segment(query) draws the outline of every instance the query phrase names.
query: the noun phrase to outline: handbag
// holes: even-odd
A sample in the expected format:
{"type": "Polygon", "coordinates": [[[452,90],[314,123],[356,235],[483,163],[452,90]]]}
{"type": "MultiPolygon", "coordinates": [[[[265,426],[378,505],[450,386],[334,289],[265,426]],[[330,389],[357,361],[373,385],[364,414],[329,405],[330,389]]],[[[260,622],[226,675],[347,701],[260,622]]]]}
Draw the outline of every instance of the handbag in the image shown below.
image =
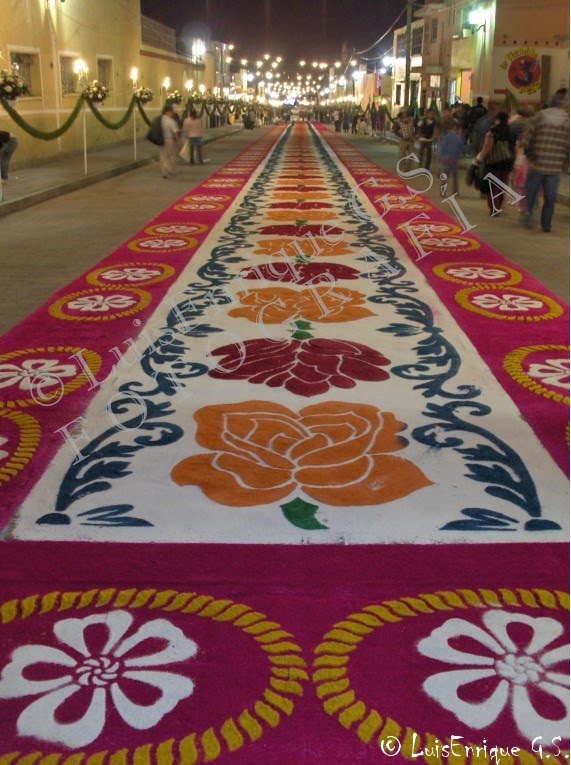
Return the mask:
{"type": "Polygon", "coordinates": [[[486,163],[492,166],[513,161],[513,155],[510,147],[508,141],[502,140],[494,140],[493,145],[486,159],[486,163]]]}
{"type": "Polygon", "coordinates": [[[148,131],[146,138],[151,142],[156,145],[160,146],[164,145],[164,138],[162,130],[161,116],[157,116],[152,122],[148,131]]]}
{"type": "Polygon", "coordinates": [[[179,157],[187,162],[190,162],[190,140],[186,139],[179,153],[179,157]]]}

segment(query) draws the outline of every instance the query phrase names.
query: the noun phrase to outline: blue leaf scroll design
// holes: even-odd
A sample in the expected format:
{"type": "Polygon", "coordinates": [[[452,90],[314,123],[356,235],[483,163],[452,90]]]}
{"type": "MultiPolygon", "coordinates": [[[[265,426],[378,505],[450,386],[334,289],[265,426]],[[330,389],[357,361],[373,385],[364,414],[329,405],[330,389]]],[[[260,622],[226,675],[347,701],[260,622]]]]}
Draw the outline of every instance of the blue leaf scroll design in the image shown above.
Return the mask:
{"type": "MultiPolygon", "coordinates": [[[[439,421],[413,429],[412,435],[418,442],[435,449],[452,449],[462,455],[468,471],[465,475],[470,479],[486,484],[485,493],[505,501],[523,510],[531,519],[523,526],[527,530],[561,529],[560,525],[542,517],[542,508],[533,479],[518,453],[498,437],[484,428],[461,418],[458,413],[465,411],[470,417],[481,417],[491,414],[491,408],[481,403],[460,401],[446,403],[442,405],[431,403],[424,414],[439,421]],[[468,438],[473,445],[466,445],[468,438]]],[[[444,530],[498,528],[498,517],[494,518],[493,511],[476,508],[467,508],[460,512],[469,519],[444,525],[444,530]]],[[[518,525],[520,521],[501,515],[501,521],[518,525]]]]}
{"type": "MultiPolygon", "coordinates": [[[[148,447],[166,446],[179,440],[183,434],[182,428],[163,419],[173,414],[173,410],[169,402],[157,403],[144,398],[146,413],[145,422],[141,422],[140,404],[137,405],[137,414],[129,417],[129,411],[134,405],[133,398],[128,395],[123,398],[110,402],[110,410],[116,417],[127,414],[129,418],[120,423],[124,430],[120,431],[114,426],[108,429],[87,446],[82,448],[83,459],[72,464],[67,471],[59,490],[54,511],[39,518],[36,522],[40,524],[57,525],[69,525],[72,519],[66,514],[74,503],[84,498],[110,489],[113,481],[131,474],[129,469],[130,461],[137,452],[148,447]],[[126,444],[119,441],[121,433],[127,433],[133,436],[132,443],[126,444]]],[[[92,519],[89,525],[110,525],[103,511],[113,508],[99,508],[100,516],[92,519]]],[[[138,519],[131,518],[131,525],[153,525],[138,519]]],[[[125,517],[120,525],[128,525],[125,517]]]]}

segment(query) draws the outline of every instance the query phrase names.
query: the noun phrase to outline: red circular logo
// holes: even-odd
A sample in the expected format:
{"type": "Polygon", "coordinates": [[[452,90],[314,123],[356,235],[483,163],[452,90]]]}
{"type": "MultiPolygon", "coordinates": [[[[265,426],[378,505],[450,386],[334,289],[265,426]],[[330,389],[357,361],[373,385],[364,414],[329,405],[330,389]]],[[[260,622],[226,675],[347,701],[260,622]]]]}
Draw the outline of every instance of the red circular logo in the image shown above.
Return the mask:
{"type": "Polygon", "coordinates": [[[511,84],[518,89],[538,88],[541,76],[541,67],[539,61],[536,57],[529,55],[522,55],[515,59],[510,65],[508,71],[508,77],[511,84]]]}

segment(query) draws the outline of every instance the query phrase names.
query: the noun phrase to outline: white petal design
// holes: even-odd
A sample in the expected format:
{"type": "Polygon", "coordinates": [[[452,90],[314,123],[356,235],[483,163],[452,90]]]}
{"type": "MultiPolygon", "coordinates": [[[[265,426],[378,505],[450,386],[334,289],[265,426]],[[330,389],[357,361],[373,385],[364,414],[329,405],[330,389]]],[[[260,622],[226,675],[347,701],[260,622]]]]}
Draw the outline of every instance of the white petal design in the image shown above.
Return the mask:
{"type": "Polygon", "coordinates": [[[140,643],[150,638],[169,641],[165,648],[150,654],[133,658],[126,658],[124,664],[128,667],[144,667],[162,665],[186,660],[195,655],[198,649],[197,644],[185,636],[182,630],[162,618],[143,624],[136,633],[122,642],[114,652],[114,656],[119,658],[123,656],[140,643]]]}
{"type": "Polygon", "coordinates": [[[464,685],[496,674],[494,670],[478,669],[446,671],[432,676],[424,682],[423,687],[426,693],[444,708],[451,712],[462,722],[475,729],[479,730],[487,727],[495,721],[504,708],[508,700],[509,690],[509,685],[507,681],[501,680],[490,698],[480,703],[464,702],[458,695],[458,689],[464,685]]]}
{"type": "Polygon", "coordinates": [[[47,680],[30,680],[24,677],[24,670],[38,663],[47,664],[56,664],[67,670],[76,667],[77,662],[65,653],[57,649],[40,645],[28,645],[17,648],[13,653],[11,660],[5,667],[0,678],[0,698],[6,699],[46,693],[74,681],[73,674],[64,674],[60,677],[47,680]]]}
{"type": "Polygon", "coordinates": [[[449,644],[450,638],[466,636],[473,639],[489,649],[494,653],[500,656],[504,655],[505,651],[500,644],[493,639],[488,633],[471,623],[462,619],[452,618],[434,630],[428,637],[420,641],[417,647],[420,653],[428,657],[452,664],[483,665],[491,667],[494,663],[494,659],[490,657],[477,655],[453,649],[449,644]]]}
{"type": "Polygon", "coordinates": [[[551,672],[547,672],[545,676],[547,680],[553,683],[569,688],[570,684],[570,676],[560,673],[551,672]]]}
{"type": "Polygon", "coordinates": [[[556,620],[546,617],[533,617],[517,613],[513,613],[497,610],[489,610],[484,613],[482,619],[484,624],[503,646],[510,652],[515,653],[520,651],[507,634],[507,627],[511,624],[523,624],[532,628],[533,636],[528,646],[523,649],[527,655],[534,655],[543,649],[563,633],[563,626],[556,620]]]}
{"type": "Polygon", "coordinates": [[[73,618],[59,621],[54,626],[54,632],[59,641],[67,645],[86,657],[90,656],[91,654],[85,643],[84,632],[87,627],[97,624],[104,624],[108,629],[109,634],[107,642],[100,653],[104,655],[110,652],[122,638],[133,622],[133,617],[129,612],[122,610],[101,614],[95,614],[82,619],[73,618]]]}
{"type": "Polygon", "coordinates": [[[23,736],[30,736],[72,748],[81,748],[93,742],[101,733],[105,723],[106,691],[102,689],[95,689],[90,704],[84,716],[78,721],[71,723],[59,723],[55,716],[56,711],[68,698],[81,689],[79,685],[74,684],[47,694],[34,702],[24,710],[18,719],[17,724],[18,733],[23,736]]]}
{"type": "Polygon", "coordinates": [[[530,701],[527,689],[523,686],[515,686],[513,698],[513,713],[514,719],[522,735],[531,741],[537,736],[541,736],[550,741],[558,736],[567,736],[571,721],[569,711],[569,694],[568,690],[560,686],[547,682],[542,682],[537,685],[545,692],[555,697],[565,706],[566,716],[560,720],[547,719],[538,714],[530,701]]]}
{"type": "Polygon", "coordinates": [[[161,697],[153,705],[142,705],[131,702],[116,682],[111,687],[111,696],[118,712],[126,723],[135,729],[142,730],[148,729],[154,726],[182,700],[190,696],[194,688],[194,684],[190,679],[178,674],[166,672],[143,671],[124,671],[123,677],[151,685],[161,691],[161,697]]]}
{"type": "Polygon", "coordinates": [[[539,663],[544,666],[548,667],[564,661],[568,661],[570,657],[570,646],[567,644],[547,652],[542,655],[539,659],[539,663]]]}

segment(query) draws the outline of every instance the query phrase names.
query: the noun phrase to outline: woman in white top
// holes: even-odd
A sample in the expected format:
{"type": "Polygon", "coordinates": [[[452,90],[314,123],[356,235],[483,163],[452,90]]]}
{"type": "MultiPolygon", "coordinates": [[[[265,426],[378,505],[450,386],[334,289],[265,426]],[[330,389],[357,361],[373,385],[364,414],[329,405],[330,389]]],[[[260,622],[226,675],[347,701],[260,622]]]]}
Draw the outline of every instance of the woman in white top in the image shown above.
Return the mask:
{"type": "Polygon", "coordinates": [[[173,174],[177,160],[178,152],[178,138],[179,128],[178,124],[174,118],[174,108],[170,105],[166,105],[163,109],[163,113],[161,119],[161,126],[164,142],[163,146],[161,146],[159,159],[162,177],[166,178],[173,174]]]}

